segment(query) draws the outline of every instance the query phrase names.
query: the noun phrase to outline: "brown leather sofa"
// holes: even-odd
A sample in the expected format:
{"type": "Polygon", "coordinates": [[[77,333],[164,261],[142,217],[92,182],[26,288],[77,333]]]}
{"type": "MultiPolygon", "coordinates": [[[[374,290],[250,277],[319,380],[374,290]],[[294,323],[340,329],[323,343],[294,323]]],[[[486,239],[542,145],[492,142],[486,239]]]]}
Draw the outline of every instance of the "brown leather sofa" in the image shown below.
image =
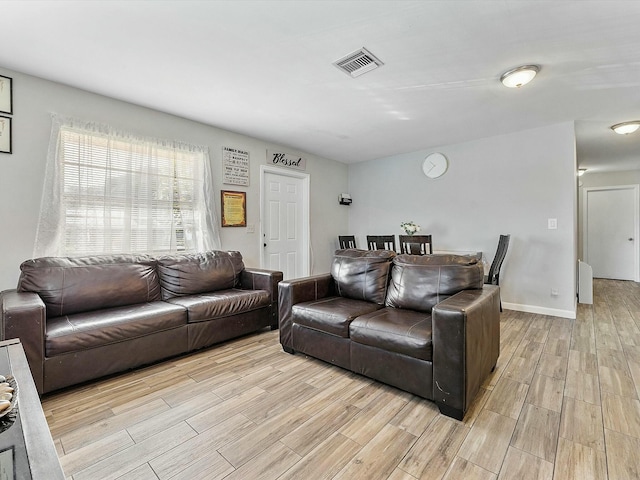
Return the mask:
{"type": "Polygon", "coordinates": [[[130,255],[116,255],[73,258],[40,258],[23,262],[17,290],[4,290],[0,295],[5,338],[19,338],[23,345],[39,394],[140,366],[198,349],[267,327],[277,328],[277,284],[282,278],[282,272],[245,268],[239,252],[210,251],[205,253],[153,257],[130,255]]]}
{"type": "Polygon", "coordinates": [[[434,401],[443,414],[461,420],[472,402],[484,380],[495,367],[499,354],[500,332],[499,286],[483,285],[483,264],[474,256],[438,255],[399,255],[385,250],[371,251],[348,249],[336,251],[330,273],[283,282],[279,286],[279,318],[280,340],[284,350],[290,353],[301,352],[434,401]]]}

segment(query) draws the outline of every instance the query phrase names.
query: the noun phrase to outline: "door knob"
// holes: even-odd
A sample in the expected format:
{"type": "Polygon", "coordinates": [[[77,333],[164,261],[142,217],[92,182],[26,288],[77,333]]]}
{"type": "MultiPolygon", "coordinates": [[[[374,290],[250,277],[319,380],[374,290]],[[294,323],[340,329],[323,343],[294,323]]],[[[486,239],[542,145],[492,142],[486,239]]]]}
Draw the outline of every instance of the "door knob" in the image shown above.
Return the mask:
{"type": "Polygon", "coordinates": [[[265,243],[263,243],[263,247],[266,247],[268,245],[265,243]]]}

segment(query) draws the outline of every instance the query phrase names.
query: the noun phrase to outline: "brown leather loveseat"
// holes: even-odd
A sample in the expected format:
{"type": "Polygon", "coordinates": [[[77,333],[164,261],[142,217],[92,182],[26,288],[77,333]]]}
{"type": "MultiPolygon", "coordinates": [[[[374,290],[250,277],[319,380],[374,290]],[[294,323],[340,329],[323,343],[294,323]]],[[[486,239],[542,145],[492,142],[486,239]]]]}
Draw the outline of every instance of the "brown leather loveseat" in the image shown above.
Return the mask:
{"type": "Polygon", "coordinates": [[[280,340],[284,350],[290,353],[301,352],[437,402],[441,413],[462,420],[484,380],[495,367],[499,354],[500,331],[499,286],[483,285],[483,265],[475,256],[437,255],[399,255],[385,250],[371,251],[348,249],[336,251],[330,273],[283,282],[279,286],[279,316],[280,340]]]}
{"type": "Polygon", "coordinates": [[[282,278],[282,272],[245,268],[239,252],[210,251],[205,253],[164,256],[113,255],[72,258],[40,258],[23,262],[17,290],[4,290],[0,295],[5,338],[19,338],[23,344],[38,391],[44,393],[103,376],[133,368],[204,347],[267,327],[277,328],[277,284],[282,278]]]}

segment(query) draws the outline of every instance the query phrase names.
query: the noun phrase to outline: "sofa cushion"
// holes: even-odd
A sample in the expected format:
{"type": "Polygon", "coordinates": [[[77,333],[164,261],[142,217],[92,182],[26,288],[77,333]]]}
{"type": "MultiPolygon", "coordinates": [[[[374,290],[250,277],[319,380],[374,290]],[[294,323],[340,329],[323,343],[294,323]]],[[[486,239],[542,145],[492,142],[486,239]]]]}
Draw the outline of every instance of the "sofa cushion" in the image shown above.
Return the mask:
{"type": "Polygon", "coordinates": [[[432,341],[432,326],[430,314],[408,310],[402,310],[387,307],[358,317],[351,322],[349,335],[353,342],[370,346],[424,360],[431,361],[433,352],[432,341]]]}
{"type": "Polygon", "coordinates": [[[202,322],[217,318],[240,314],[270,305],[270,297],[269,292],[262,290],[250,290],[230,289],[215,292],[195,295],[171,298],[167,302],[184,307],[188,313],[188,323],[202,322]]]}
{"type": "Polygon", "coordinates": [[[47,317],[55,317],[89,311],[155,301],[160,300],[160,288],[154,260],[147,256],[127,255],[106,255],[71,258],[63,257],[50,257],[27,260],[20,265],[21,273],[17,291],[38,293],[46,306],[47,317]]]}
{"type": "Polygon", "coordinates": [[[348,338],[349,334],[349,326],[352,320],[359,316],[382,308],[379,304],[340,297],[326,297],[326,298],[297,304],[292,307],[292,312],[293,322],[300,325],[344,338],[348,338]]]}
{"type": "Polygon", "coordinates": [[[170,298],[229,289],[239,286],[239,279],[244,266],[240,252],[234,251],[227,252],[223,251],[209,251],[204,253],[172,255],[162,256],[157,259],[159,279],[162,291],[162,299],[166,300],[170,298]]]}
{"type": "Polygon", "coordinates": [[[182,307],[159,301],[129,306],[113,308],[47,319],[45,337],[45,354],[49,357],[65,353],[89,349],[145,336],[186,325],[187,321],[186,310],[182,307]]]}
{"type": "Polygon", "coordinates": [[[380,305],[384,304],[387,288],[389,271],[395,252],[384,250],[373,251],[354,249],[336,250],[332,263],[331,274],[336,284],[337,294],[343,297],[372,302],[380,305]]]}
{"type": "Polygon", "coordinates": [[[394,259],[388,291],[385,304],[392,307],[407,309],[430,313],[434,305],[459,292],[466,289],[483,289],[484,266],[477,256],[440,254],[436,255],[417,256],[413,255],[399,255],[394,259]]]}

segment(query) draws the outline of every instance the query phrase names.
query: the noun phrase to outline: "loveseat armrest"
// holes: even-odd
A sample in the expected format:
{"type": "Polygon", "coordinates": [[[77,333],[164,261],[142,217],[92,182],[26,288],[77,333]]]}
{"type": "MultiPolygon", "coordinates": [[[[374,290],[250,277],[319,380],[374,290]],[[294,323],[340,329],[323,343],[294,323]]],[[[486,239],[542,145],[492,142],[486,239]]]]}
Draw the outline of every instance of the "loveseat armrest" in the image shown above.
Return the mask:
{"type": "Polygon", "coordinates": [[[278,327],[278,284],[283,280],[283,272],[279,271],[254,268],[245,268],[240,275],[240,288],[246,290],[264,290],[270,293],[270,306],[271,328],[274,329],[278,327]]]}
{"type": "Polygon", "coordinates": [[[461,420],[471,404],[485,379],[495,367],[499,355],[500,337],[500,305],[499,286],[485,285],[483,289],[462,291],[437,304],[432,311],[433,373],[433,388],[434,400],[443,414],[461,420]]]}
{"type": "Polygon", "coordinates": [[[335,295],[335,284],[331,274],[327,273],[312,276],[280,282],[278,289],[279,301],[279,318],[280,340],[284,350],[293,354],[292,333],[292,307],[296,304],[320,299],[335,295]]]}
{"type": "Polygon", "coordinates": [[[0,305],[2,317],[2,325],[4,332],[4,339],[17,338],[21,341],[28,361],[35,384],[39,393],[43,393],[43,371],[45,352],[45,339],[46,311],[45,306],[38,294],[30,292],[18,292],[14,290],[7,290],[0,293],[0,305]]]}

